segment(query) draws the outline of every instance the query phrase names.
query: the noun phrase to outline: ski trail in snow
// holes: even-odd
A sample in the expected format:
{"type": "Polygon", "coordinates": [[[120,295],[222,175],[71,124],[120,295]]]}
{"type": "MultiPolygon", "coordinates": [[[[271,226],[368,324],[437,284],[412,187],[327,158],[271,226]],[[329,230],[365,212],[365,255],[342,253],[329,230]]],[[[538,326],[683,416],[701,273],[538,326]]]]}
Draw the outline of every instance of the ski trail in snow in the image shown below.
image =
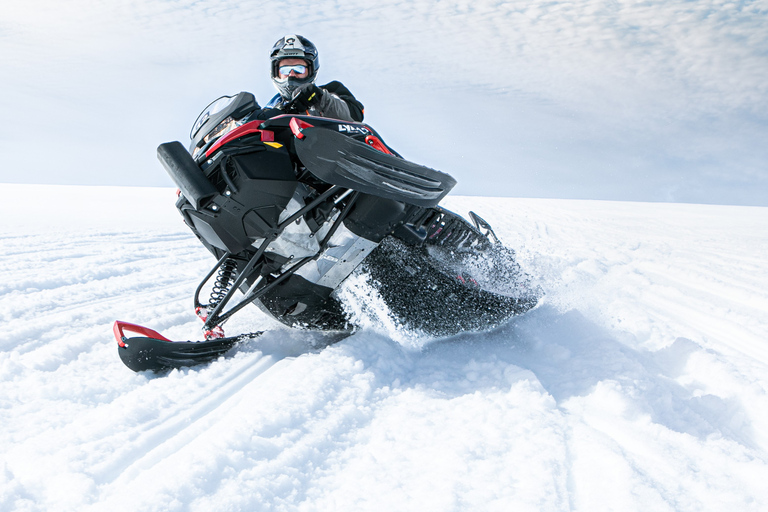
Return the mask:
{"type": "MultiPolygon", "coordinates": [[[[225,379],[220,379],[214,384],[215,388],[204,396],[198,395],[191,400],[176,404],[171,408],[163,409],[162,417],[153,422],[147,422],[127,431],[123,430],[117,424],[113,439],[102,439],[98,442],[112,442],[119,447],[115,454],[115,460],[109,464],[93,467],[94,482],[100,485],[117,483],[124,485],[172,454],[182,449],[219,419],[217,416],[238,405],[236,395],[243,392],[246,386],[277,363],[281,359],[271,356],[255,358],[250,357],[246,363],[241,362],[240,367],[234,371],[230,370],[225,379]]],[[[131,392],[138,394],[144,391],[139,387],[131,392]]]]}

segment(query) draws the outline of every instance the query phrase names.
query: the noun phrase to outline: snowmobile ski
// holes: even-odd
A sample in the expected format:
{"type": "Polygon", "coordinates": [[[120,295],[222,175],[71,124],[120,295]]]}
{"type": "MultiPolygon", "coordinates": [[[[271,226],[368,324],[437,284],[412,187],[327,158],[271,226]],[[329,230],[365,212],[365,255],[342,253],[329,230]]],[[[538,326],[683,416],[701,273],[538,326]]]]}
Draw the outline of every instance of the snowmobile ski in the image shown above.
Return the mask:
{"type": "Polygon", "coordinates": [[[226,337],[197,342],[191,341],[181,342],[169,340],[156,331],[142,326],[121,321],[116,321],[113,328],[114,334],[117,341],[119,355],[124,364],[130,369],[136,372],[151,370],[156,372],[177,368],[194,366],[211,362],[227,352],[240,342],[260,336],[262,332],[251,333],[233,337],[226,337]],[[135,337],[127,337],[123,331],[127,331],[143,335],[135,337]]]}

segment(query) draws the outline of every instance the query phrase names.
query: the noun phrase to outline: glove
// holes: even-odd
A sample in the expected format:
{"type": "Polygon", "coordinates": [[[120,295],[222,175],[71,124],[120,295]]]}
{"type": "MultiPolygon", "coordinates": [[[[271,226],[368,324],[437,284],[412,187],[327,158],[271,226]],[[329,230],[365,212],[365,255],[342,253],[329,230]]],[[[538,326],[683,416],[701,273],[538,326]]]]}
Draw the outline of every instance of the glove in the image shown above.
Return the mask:
{"type": "Polygon", "coordinates": [[[318,87],[315,84],[311,83],[302,86],[295,91],[292,100],[286,107],[286,112],[291,112],[302,113],[308,110],[320,101],[323,93],[323,90],[318,87]]]}

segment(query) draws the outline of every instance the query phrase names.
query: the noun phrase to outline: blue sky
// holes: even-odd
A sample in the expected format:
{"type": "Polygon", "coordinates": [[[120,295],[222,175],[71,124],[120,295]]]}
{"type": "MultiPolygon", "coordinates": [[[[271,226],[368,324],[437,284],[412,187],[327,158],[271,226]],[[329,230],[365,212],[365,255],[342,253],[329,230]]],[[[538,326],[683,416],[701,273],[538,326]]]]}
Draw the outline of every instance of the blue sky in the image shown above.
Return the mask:
{"type": "Polygon", "coordinates": [[[186,140],[189,127],[200,110],[215,97],[248,89],[264,104],[275,93],[268,79],[267,51],[283,33],[298,32],[315,41],[321,52],[320,83],[336,79],[345,83],[366,106],[366,118],[404,157],[453,174],[459,182],[454,193],[471,195],[660,201],[768,205],[768,4],[764,2],[686,1],[642,2],[591,0],[576,2],[454,0],[426,2],[382,0],[369,7],[351,2],[296,0],[289,3],[256,1],[115,1],[73,0],[67,3],[32,0],[15,3],[0,13],[0,105],[5,121],[0,128],[0,182],[173,186],[154,156],[157,144],[170,140],[186,140]]]}

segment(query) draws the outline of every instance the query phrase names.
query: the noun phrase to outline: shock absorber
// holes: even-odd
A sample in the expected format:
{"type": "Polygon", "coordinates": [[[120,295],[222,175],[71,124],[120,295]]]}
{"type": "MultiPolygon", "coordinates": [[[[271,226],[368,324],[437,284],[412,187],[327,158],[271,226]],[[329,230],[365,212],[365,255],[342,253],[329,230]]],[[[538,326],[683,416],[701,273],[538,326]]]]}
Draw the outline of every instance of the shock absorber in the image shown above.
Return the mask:
{"type": "Polygon", "coordinates": [[[235,275],[237,268],[237,263],[234,259],[230,258],[225,260],[219,268],[216,278],[214,282],[207,307],[211,310],[217,306],[222,301],[229,291],[235,279],[235,275]]]}
{"type": "MultiPolygon", "coordinates": [[[[237,261],[232,258],[227,258],[219,265],[217,273],[210,295],[208,304],[201,304],[196,307],[195,311],[198,317],[205,323],[208,319],[209,314],[221,303],[230,291],[235,279],[237,268],[237,261]]],[[[225,335],[222,327],[218,325],[204,332],[205,339],[223,338],[225,335]]]]}

